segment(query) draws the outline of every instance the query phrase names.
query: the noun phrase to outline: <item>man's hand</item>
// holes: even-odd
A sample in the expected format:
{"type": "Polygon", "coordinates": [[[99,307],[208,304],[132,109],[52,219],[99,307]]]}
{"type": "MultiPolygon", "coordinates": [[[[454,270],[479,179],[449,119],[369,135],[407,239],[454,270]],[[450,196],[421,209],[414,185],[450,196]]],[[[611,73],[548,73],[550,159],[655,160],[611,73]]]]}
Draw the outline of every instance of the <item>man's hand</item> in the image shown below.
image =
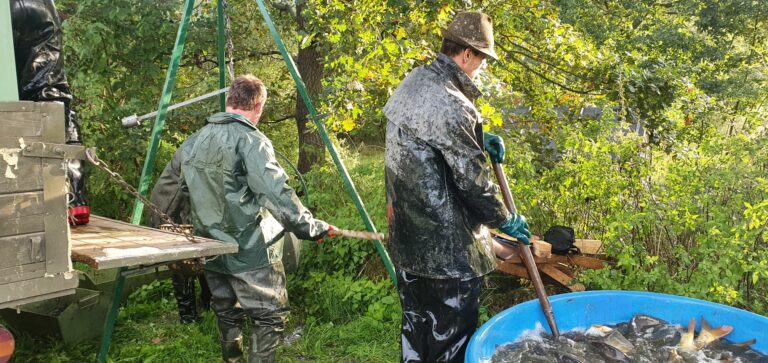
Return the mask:
{"type": "Polygon", "coordinates": [[[528,224],[524,216],[520,214],[514,214],[509,218],[498,228],[503,232],[508,235],[516,238],[524,243],[524,244],[529,245],[531,244],[529,238],[531,235],[528,224]]]}
{"type": "Polygon", "coordinates": [[[505,154],[505,149],[503,139],[497,135],[486,132],[485,131],[483,139],[484,149],[489,155],[491,159],[492,163],[498,164],[503,163],[505,154]]]}
{"type": "Polygon", "coordinates": [[[318,245],[319,244],[323,242],[326,237],[328,238],[332,238],[338,236],[338,232],[337,234],[338,228],[334,226],[329,224],[328,228],[325,232],[322,237],[315,241],[318,245]]]}

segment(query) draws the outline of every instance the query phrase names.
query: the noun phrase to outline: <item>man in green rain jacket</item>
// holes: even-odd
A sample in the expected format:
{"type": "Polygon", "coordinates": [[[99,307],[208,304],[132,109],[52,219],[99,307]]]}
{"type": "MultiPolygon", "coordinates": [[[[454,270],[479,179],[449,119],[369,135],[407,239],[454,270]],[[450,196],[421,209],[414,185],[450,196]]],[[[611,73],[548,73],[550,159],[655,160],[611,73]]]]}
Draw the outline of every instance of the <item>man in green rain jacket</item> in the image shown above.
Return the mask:
{"type": "Polygon", "coordinates": [[[302,239],[317,240],[325,236],[332,226],[315,218],[300,202],[292,188],[287,185],[287,175],[278,163],[270,140],[256,127],[266,100],[266,89],[261,81],[252,75],[244,75],[236,78],[230,88],[225,112],[215,114],[207,119],[207,124],[183,143],[180,149],[182,188],[188,192],[191,206],[191,218],[196,235],[239,244],[239,253],[219,256],[205,265],[205,273],[212,295],[211,307],[217,315],[223,356],[226,362],[243,361],[241,327],[246,315],[252,320],[251,339],[248,362],[273,362],[289,307],[282,261],[283,237],[288,231],[302,239]]]}

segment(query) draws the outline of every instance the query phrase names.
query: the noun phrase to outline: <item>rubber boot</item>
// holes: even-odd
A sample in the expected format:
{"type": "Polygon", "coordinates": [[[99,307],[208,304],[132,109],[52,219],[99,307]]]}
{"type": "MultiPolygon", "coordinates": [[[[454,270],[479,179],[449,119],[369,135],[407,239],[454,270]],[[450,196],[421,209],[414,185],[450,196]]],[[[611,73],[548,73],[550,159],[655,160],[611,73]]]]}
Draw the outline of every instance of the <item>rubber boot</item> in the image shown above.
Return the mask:
{"type": "Polygon", "coordinates": [[[248,359],[248,363],[274,363],[276,360],[276,350],[282,334],[282,328],[271,326],[256,326],[252,326],[250,348],[248,359]]]}
{"type": "Polygon", "coordinates": [[[174,294],[176,299],[181,323],[186,324],[194,323],[200,320],[196,307],[195,284],[195,277],[191,278],[175,273],[172,276],[172,282],[174,290],[174,294]]]}
{"type": "Polygon", "coordinates": [[[211,303],[212,295],[206,279],[203,274],[199,274],[198,278],[201,290],[200,298],[201,300],[201,309],[206,311],[211,309],[211,303]]]}
{"type": "Polygon", "coordinates": [[[223,323],[219,319],[220,340],[222,351],[222,357],[225,362],[230,363],[244,363],[243,350],[243,339],[240,328],[237,326],[233,326],[229,324],[223,323]]]}

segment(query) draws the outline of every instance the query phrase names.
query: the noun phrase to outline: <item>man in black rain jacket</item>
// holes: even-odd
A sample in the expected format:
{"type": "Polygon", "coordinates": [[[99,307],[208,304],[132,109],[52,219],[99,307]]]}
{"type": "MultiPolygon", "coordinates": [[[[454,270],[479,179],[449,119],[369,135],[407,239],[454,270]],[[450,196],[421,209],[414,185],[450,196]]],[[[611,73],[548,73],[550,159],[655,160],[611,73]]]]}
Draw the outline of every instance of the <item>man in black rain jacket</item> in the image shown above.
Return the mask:
{"type": "Polygon", "coordinates": [[[401,342],[403,362],[463,362],[466,346],[478,322],[479,299],[482,277],[496,267],[488,226],[500,228],[504,232],[527,242],[530,235],[524,217],[517,214],[510,216],[497,196],[499,188],[492,182],[484,151],[484,146],[496,163],[503,159],[503,143],[498,136],[483,133],[481,116],[473,103],[481,94],[472,79],[484,68],[487,57],[495,58],[491,20],[486,14],[475,13],[460,13],[443,33],[442,51],[432,63],[415,69],[403,80],[384,108],[387,121],[385,168],[389,225],[389,250],[397,269],[399,293],[403,310],[401,342]]]}
{"type": "MultiPolygon", "coordinates": [[[[63,102],[65,110],[65,139],[67,144],[82,144],[79,125],[73,112],[70,107],[72,97],[65,73],[62,53],[62,39],[61,22],[52,0],[11,0],[11,16],[17,80],[20,100],[40,102],[63,102]]],[[[67,176],[70,186],[68,195],[69,201],[69,224],[85,224],[89,222],[90,211],[86,198],[84,166],[79,159],[67,160],[67,176]]]]}

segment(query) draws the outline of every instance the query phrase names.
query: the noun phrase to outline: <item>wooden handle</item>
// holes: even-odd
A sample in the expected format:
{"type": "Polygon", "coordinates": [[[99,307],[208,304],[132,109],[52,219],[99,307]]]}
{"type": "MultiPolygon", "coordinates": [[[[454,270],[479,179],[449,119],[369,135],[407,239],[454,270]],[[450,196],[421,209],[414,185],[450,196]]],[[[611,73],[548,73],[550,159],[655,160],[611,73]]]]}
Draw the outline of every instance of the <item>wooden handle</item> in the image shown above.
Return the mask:
{"type": "MultiPolygon", "coordinates": [[[[543,312],[554,337],[559,336],[559,331],[557,327],[551,305],[548,300],[545,289],[529,245],[519,243],[519,253],[523,262],[527,269],[540,303],[543,312]]],[[[518,213],[509,188],[505,174],[500,164],[493,163],[493,169],[501,190],[504,203],[510,213],[518,213]]]]}
{"type": "Polygon", "coordinates": [[[367,240],[377,240],[382,241],[386,239],[383,233],[377,233],[365,231],[357,231],[341,229],[333,229],[328,232],[328,236],[331,237],[341,236],[342,237],[355,238],[367,240]]]}
{"type": "Polygon", "coordinates": [[[510,213],[517,213],[516,206],[509,187],[506,176],[501,165],[494,163],[493,168],[495,175],[500,187],[504,203],[510,213]]]}

